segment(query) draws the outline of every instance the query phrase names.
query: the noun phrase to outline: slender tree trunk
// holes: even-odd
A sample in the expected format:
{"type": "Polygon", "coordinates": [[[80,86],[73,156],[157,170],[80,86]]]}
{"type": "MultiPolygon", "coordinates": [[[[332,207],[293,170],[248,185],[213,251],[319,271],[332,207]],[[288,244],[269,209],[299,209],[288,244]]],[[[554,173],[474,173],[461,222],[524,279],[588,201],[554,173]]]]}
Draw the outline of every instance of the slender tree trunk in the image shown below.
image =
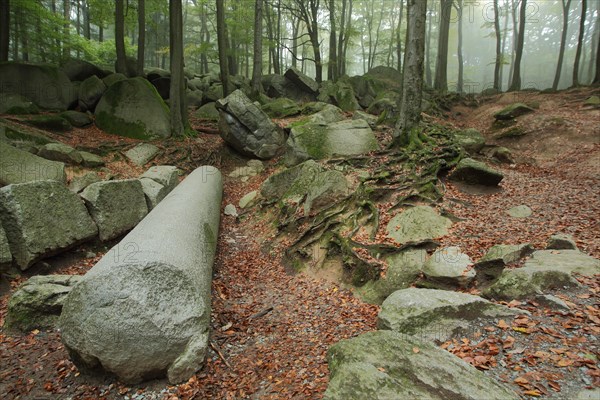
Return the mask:
{"type": "Polygon", "coordinates": [[[84,38],[88,39],[89,41],[91,38],[91,32],[90,19],[89,6],[87,2],[87,0],[83,0],[82,9],[83,7],[82,13],[83,11],[83,32],[84,38]]]}
{"type": "Polygon", "coordinates": [[[383,16],[384,0],[383,0],[381,5],[379,19],[377,27],[375,34],[375,42],[372,49],[372,55],[370,59],[370,64],[369,69],[371,69],[375,66],[375,62],[377,55],[377,50],[379,43],[381,27],[383,16]]]}
{"type": "Polygon", "coordinates": [[[336,34],[335,11],[335,0],[329,0],[330,26],[329,58],[328,71],[328,79],[335,82],[338,78],[337,53],[336,43],[336,39],[337,33],[336,34]]]}
{"type": "MultiPolygon", "coordinates": [[[[344,37],[344,42],[343,59],[344,61],[342,65],[343,69],[340,75],[341,76],[346,74],[347,62],[347,52],[349,41],[350,34],[346,33],[344,37]]],[[[348,0],[348,14],[346,32],[350,32],[352,28],[352,16],[353,4],[353,0],[348,0]]]]}
{"type": "Polygon", "coordinates": [[[568,16],[571,0],[562,0],[563,20],[561,40],[558,61],[554,79],[552,87],[553,90],[557,90],[560,80],[565,48],[566,44],[568,25],[568,16]]]}
{"type": "Polygon", "coordinates": [[[458,24],[458,46],[457,50],[458,62],[458,71],[457,92],[462,94],[464,83],[464,70],[463,45],[463,0],[457,0],[458,24]]]}
{"type": "Polygon", "coordinates": [[[145,28],[145,0],[138,0],[138,39],[137,62],[137,76],[144,76],[145,38],[146,29],[145,28]]]}
{"type": "Polygon", "coordinates": [[[104,40],[104,29],[102,25],[100,25],[99,28],[98,42],[102,43],[104,40]]]}
{"type": "Polygon", "coordinates": [[[433,80],[431,64],[431,44],[432,32],[431,34],[433,22],[432,19],[434,18],[429,18],[427,30],[426,45],[425,58],[426,56],[425,65],[425,76],[426,82],[429,87],[433,87],[433,80]]]}
{"type": "MultiPolygon", "coordinates": [[[[500,90],[502,90],[503,86],[503,76],[505,60],[504,61],[506,51],[506,47],[508,23],[508,8],[506,8],[506,11],[504,15],[504,22],[502,38],[502,64],[500,70],[500,80],[499,78],[500,84],[500,90]]],[[[505,1],[505,5],[506,7],[506,3],[505,1]]]]}
{"type": "Polygon", "coordinates": [[[115,38],[116,54],[117,58],[116,63],[116,72],[127,74],[126,58],[124,36],[124,10],[123,8],[124,4],[123,0],[115,0],[115,38]]]}
{"type": "Polygon", "coordinates": [[[170,65],[171,75],[169,99],[170,105],[171,134],[174,136],[183,136],[188,125],[187,120],[187,108],[185,104],[185,88],[186,90],[184,71],[183,40],[183,28],[182,5],[181,0],[169,0],[170,52],[170,65]]]}
{"type": "Polygon", "coordinates": [[[521,0],[510,0],[511,4],[511,13],[513,29],[512,40],[512,46],[510,66],[509,73],[509,79],[508,84],[509,88],[512,83],[513,79],[515,62],[515,56],[517,51],[518,35],[518,25],[517,12],[519,4],[521,0]]]}
{"type": "Polygon", "coordinates": [[[220,72],[223,89],[223,93],[224,97],[228,96],[230,92],[229,81],[229,73],[227,53],[227,41],[225,21],[225,13],[224,0],[216,0],[217,28],[217,35],[219,59],[220,72]]]}
{"type": "Polygon", "coordinates": [[[8,61],[9,50],[10,44],[10,0],[0,0],[0,62],[4,61],[8,61]]]}
{"type": "Polygon", "coordinates": [[[19,28],[20,32],[19,35],[21,42],[21,59],[25,62],[29,62],[29,44],[28,35],[29,37],[28,30],[28,19],[23,18],[23,14],[22,10],[19,10],[19,28]]]}
{"type": "Polygon", "coordinates": [[[262,73],[262,18],[263,0],[255,0],[254,36],[253,53],[252,89],[253,97],[257,98],[262,91],[261,79],[262,73]]]}
{"type": "Polygon", "coordinates": [[[393,45],[393,40],[396,36],[396,19],[395,6],[392,6],[391,15],[391,19],[390,23],[391,29],[390,42],[389,40],[386,61],[386,67],[393,67],[394,58],[393,45]]]}
{"type": "Polygon", "coordinates": [[[71,22],[70,15],[71,11],[70,4],[70,0],[64,0],[63,3],[64,19],[65,19],[63,31],[63,46],[62,59],[66,59],[70,57],[70,45],[69,41],[70,31],[70,20],[71,22]]]}
{"type": "MultiPolygon", "coordinates": [[[[596,18],[594,29],[592,35],[592,47],[590,56],[590,60],[588,68],[588,73],[589,81],[593,83],[594,77],[594,70],[595,62],[598,58],[598,44],[600,41],[600,18],[596,18]]],[[[600,4],[598,10],[600,13],[600,4]]]]}
{"type": "Polygon", "coordinates": [[[581,12],[579,32],[577,48],[575,58],[573,69],[573,86],[575,87],[579,86],[579,66],[584,38],[585,28],[585,23],[587,7],[587,0],[582,0],[581,6],[582,8],[581,12]]]}
{"type": "Polygon", "coordinates": [[[299,33],[300,29],[300,20],[298,19],[293,23],[293,27],[292,44],[293,54],[291,63],[292,67],[297,68],[298,40],[299,33]]]}
{"type": "Polygon", "coordinates": [[[420,121],[423,79],[425,36],[425,29],[427,9],[427,0],[408,0],[407,16],[409,20],[406,47],[406,57],[404,67],[402,97],[399,119],[394,131],[394,145],[404,146],[409,144],[420,121]]]}
{"type": "Polygon", "coordinates": [[[521,0],[520,12],[519,17],[519,28],[517,38],[517,43],[515,59],[514,63],[513,72],[512,82],[510,86],[509,91],[517,91],[521,89],[521,73],[520,73],[524,42],[525,31],[526,7],[527,9],[526,0],[521,0]]]}
{"type": "Polygon", "coordinates": [[[396,51],[397,59],[397,70],[401,72],[402,70],[402,55],[401,28],[403,17],[403,10],[404,0],[400,0],[400,7],[399,18],[397,27],[396,32],[396,39],[397,47],[396,51]]]}
{"type": "Polygon", "coordinates": [[[499,17],[500,16],[498,4],[498,0],[493,0],[494,14],[494,27],[496,39],[496,55],[494,73],[494,81],[493,88],[498,91],[502,90],[501,89],[500,72],[502,60],[501,45],[501,37],[499,17]]]}
{"type": "MultiPolygon", "coordinates": [[[[12,50],[13,54],[13,61],[18,61],[19,59],[19,55],[20,33],[20,21],[19,12],[15,12],[14,17],[12,20],[13,22],[13,36],[12,38],[13,46],[12,50]]],[[[60,54],[59,57],[60,59],[60,54]]]]}
{"type": "Polygon", "coordinates": [[[452,5],[452,0],[441,0],[441,15],[438,48],[434,86],[435,90],[447,91],[447,70],[448,48],[449,30],[452,5]]]}
{"type": "MultiPolygon", "coordinates": [[[[201,38],[202,44],[210,44],[210,33],[208,29],[206,4],[204,2],[201,7],[201,11],[202,13],[200,18],[201,22],[201,38]]],[[[201,73],[208,73],[209,71],[208,62],[208,58],[206,52],[202,52],[200,56],[201,62],[201,73]]]]}
{"type": "Polygon", "coordinates": [[[337,59],[337,76],[340,77],[343,75],[345,60],[343,54],[344,35],[346,34],[346,16],[347,0],[342,0],[342,5],[340,17],[340,22],[338,40],[337,48],[338,52],[337,59]]]}
{"type": "Polygon", "coordinates": [[[596,85],[600,85],[600,37],[598,40],[597,38],[596,50],[595,75],[592,84],[596,85]]]}

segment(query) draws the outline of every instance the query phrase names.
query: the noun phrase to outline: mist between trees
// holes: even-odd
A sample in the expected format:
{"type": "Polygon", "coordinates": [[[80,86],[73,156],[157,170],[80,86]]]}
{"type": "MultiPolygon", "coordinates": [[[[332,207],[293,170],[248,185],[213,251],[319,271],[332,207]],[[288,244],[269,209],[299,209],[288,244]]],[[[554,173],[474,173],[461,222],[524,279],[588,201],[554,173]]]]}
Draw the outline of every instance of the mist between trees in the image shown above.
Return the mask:
{"type": "MultiPolygon", "coordinates": [[[[253,0],[120,0],[115,2],[102,0],[1,0],[0,5],[0,60],[58,63],[68,58],[80,58],[112,69],[117,59],[115,36],[123,35],[125,55],[141,60],[136,63],[137,72],[150,68],[170,69],[170,36],[169,3],[182,3],[183,49],[186,68],[196,73],[219,73],[219,64],[225,64],[230,75],[252,76],[255,54],[260,53],[262,74],[282,73],[292,65],[318,80],[334,80],[343,75],[360,75],[379,65],[402,68],[408,16],[406,1],[383,0],[266,0],[257,2],[253,0]],[[220,30],[226,59],[219,62],[218,40],[220,30]],[[217,5],[223,6],[223,24],[217,22],[217,5]],[[115,12],[121,4],[124,13],[115,12]],[[254,49],[258,38],[259,49],[254,49]]],[[[440,90],[478,92],[488,88],[506,90],[510,88],[562,89],[579,84],[588,84],[595,80],[600,26],[600,2],[581,0],[428,0],[425,46],[425,84],[440,90]],[[523,27],[522,59],[519,64],[519,30],[523,27]]]]}

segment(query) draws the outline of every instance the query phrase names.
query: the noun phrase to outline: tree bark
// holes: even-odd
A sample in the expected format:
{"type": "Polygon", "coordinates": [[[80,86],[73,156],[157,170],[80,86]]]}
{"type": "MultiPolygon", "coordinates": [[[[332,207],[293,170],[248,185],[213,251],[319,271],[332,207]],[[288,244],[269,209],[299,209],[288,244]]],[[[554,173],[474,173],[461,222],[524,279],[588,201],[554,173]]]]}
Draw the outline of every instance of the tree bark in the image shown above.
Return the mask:
{"type": "Polygon", "coordinates": [[[402,96],[399,119],[394,131],[394,145],[405,145],[409,144],[415,129],[418,125],[420,121],[423,79],[425,36],[425,28],[427,8],[427,0],[408,0],[407,15],[409,20],[405,55],[406,54],[403,78],[402,96]]]}
{"type": "MultiPolygon", "coordinates": [[[[342,57],[344,61],[342,65],[343,69],[340,74],[340,76],[346,74],[346,69],[347,51],[349,40],[350,34],[346,33],[344,37],[343,53],[342,57]]],[[[347,32],[350,32],[352,28],[352,16],[353,4],[353,0],[348,0],[348,13],[346,31],[347,32]]]]}
{"type": "Polygon", "coordinates": [[[458,22],[458,46],[457,50],[458,60],[458,71],[457,92],[462,94],[464,83],[464,63],[462,47],[463,47],[463,0],[457,0],[458,22]]]}
{"type": "Polygon", "coordinates": [[[219,59],[220,72],[223,89],[223,93],[224,97],[228,96],[230,92],[229,83],[229,73],[227,53],[227,40],[225,22],[225,13],[224,0],[216,0],[217,28],[217,35],[219,59]]]}
{"type": "Polygon", "coordinates": [[[515,59],[513,68],[513,72],[512,81],[510,86],[509,91],[517,91],[521,89],[521,75],[520,70],[523,51],[524,39],[525,34],[526,4],[526,0],[521,0],[521,3],[519,17],[519,28],[517,36],[516,49],[515,59]]]}
{"type": "Polygon", "coordinates": [[[498,91],[501,91],[500,72],[502,60],[501,43],[501,37],[499,17],[500,13],[499,14],[498,0],[493,0],[494,16],[494,27],[496,39],[496,55],[494,73],[494,81],[493,88],[498,91]]]}
{"type": "Polygon", "coordinates": [[[433,77],[431,65],[431,40],[432,34],[431,34],[433,22],[431,17],[429,19],[427,30],[426,40],[425,61],[425,76],[426,82],[429,87],[433,87],[433,77]]]}
{"type": "Polygon", "coordinates": [[[400,7],[399,18],[397,27],[396,32],[396,36],[397,48],[396,50],[397,54],[397,70],[401,72],[402,70],[402,57],[401,28],[403,17],[403,9],[404,1],[400,0],[400,7]]]}
{"type": "Polygon", "coordinates": [[[8,61],[10,38],[10,0],[0,0],[0,61],[8,61]]]}
{"type": "Polygon", "coordinates": [[[117,58],[116,63],[116,72],[127,74],[126,59],[124,36],[124,9],[123,11],[124,4],[123,0],[115,0],[115,38],[116,54],[117,58]]]}
{"type": "Polygon", "coordinates": [[[262,91],[261,79],[262,73],[262,23],[263,15],[262,17],[263,0],[255,0],[254,36],[253,53],[252,89],[253,97],[257,98],[262,91]]]}
{"type": "Polygon", "coordinates": [[[575,58],[573,70],[573,87],[579,86],[579,66],[584,39],[586,14],[587,8],[587,0],[582,0],[581,6],[582,8],[581,12],[579,32],[577,48],[575,58]]]}
{"type": "Polygon", "coordinates": [[[328,73],[328,79],[334,82],[337,81],[338,77],[337,54],[336,41],[337,32],[336,34],[335,11],[335,0],[329,0],[330,26],[329,56],[328,73]]]}
{"type": "Polygon", "coordinates": [[[144,76],[145,46],[145,0],[138,0],[138,40],[137,63],[137,76],[144,76]]]}
{"type": "Polygon", "coordinates": [[[346,30],[346,16],[347,0],[342,0],[342,5],[340,17],[340,22],[338,40],[337,48],[338,52],[337,59],[337,76],[340,77],[343,75],[345,60],[343,56],[343,52],[344,36],[346,33],[345,28],[346,30]]]}
{"type": "Polygon", "coordinates": [[[596,59],[596,63],[595,68],[596,66],[595,76],[593,80],[592,84],[596,85],[600,85],[600,39],[597,39],[596,59]]]}
{"type": "Polygon", "coordinates": [[[63,0],[63,9],[64,13],[63,16],[65,20],[63,30],[63,47],[62,56],[63,60],[64,60],[70,57],[70,45],[69,41],[70,31],[70,14],[71,10],[70,5],[70,0],[63,0]]]}
{"type": "Polygon", "coordinates": [[[83,32],[84,38],[88,39],[89,41],[91,38],[91,32],[90,19],[89,6],[87,2],[87,0],[83,0],[82,8],[83,16],[83,32]]]}
{"type": "Polygon", "coordinates": [[[563,20],[562,33],[557,66],[553,83],[552,88],[553,90],[557,90],[560,80],[566,42],[568,26],[568,16],[571,0],[562,0],[563,20]]]}
{"type": "Polygon", "coordinates": [[[169,0],[169,7],[170,45],[170,63],[171,75],[169,99],[170,103],[171,131],[172,135],[177,136],[183,136],[188,125],[187,120],[187,108],[185,104],[185,88],[186,90],[184,71],[183,38],[183,28],[182,5],[181,0],[169,0]]]}
{"type": "Polygon", "coordinates": [[[502,64],[500,70],[499,76],[500,86],[500,90],[502,90],[503,84],[503,75],[505,60],[504,61],[505,56],[507,35],[508,23],[508,19],[509,17],[508,12],[508,8],[506,8],[506,12],[504,15],[504,23],[502,37],[502,50],[501,48],[502,54],[502,64]]]}
{"type": "Polygon", "coordinates": [[[453,0],[441,0],[441,13],[440,28],[438,44],[438,50],[434,85],[434,89],[439,90],[444,92],[447,91],[447,71],[448,49],[449,30],[452,5],[453,0]]]}

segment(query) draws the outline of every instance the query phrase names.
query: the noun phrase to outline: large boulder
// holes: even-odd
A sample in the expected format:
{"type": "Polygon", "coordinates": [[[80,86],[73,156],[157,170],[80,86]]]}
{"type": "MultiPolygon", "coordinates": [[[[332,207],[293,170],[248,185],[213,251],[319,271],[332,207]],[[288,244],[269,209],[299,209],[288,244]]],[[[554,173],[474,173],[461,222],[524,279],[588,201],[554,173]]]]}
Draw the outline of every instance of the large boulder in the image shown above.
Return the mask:
{"type": "Polygon", "coordinates": [[[12,263],[12,252],[11,254],[7,236],[0,222],[0,272],[4,271],[10,267],[12,263]]]}
{"type": "Polygon", "coordinates": [[[496,120],[510,120],[525,114],[529,113],[534,112],[534,109],[530,107],[523,103],[515,103],[505,107],[493,115],[496,120]]]}
{"type": "Polygon", "coordinates": [[[426,279],[424,283],[427,287],[443,289],[452,289],[458,287],[466,288],[476,276],[475,271],[470,268],[473,264],[469,256],[461,252],[459,247],[447,247],[435,251],[424,265],[422,271],[426,279]]]}
{"type": "Polygon", "coordinates": [[[269,117],[274,118],[283,118],[299,114],[301,110],[297,103],[291,99],[285,98],[277,98],[261,106],[261,108],[269,117]]]}
{"type": "Polygon", "coordinates": [[[388,236],[399,243],[416,242],[437,238],[446,235],[452,223],[448,218],[441,216],[432,208],[428,206],[416,206],[406,210],[392,218],[388,224],[386,229],[388,236]]]}
{"type": "Polygon", "coordinates": [[[319,91],[318,100],[336,105],[343,111],[354,111],[360,108],[352,85],[348,81],[340,80],[334,83],[329,81],[323,83],[319,91]]]}
{"type": "Polygon", "coordinates": [[[317,94],[319,87],[318,83],[313,79],[303,73],[295,67],[291,67],[285,72],[284,76],[293,83],[299,88],[304,91],[311,94],[317,94]]]}
{"type": "Polygon", "coordinates": [[[83,158],[79,151],[78,151],[72,147],[62,143],[48,143],[40,148],[37,154],[41,157],[49,160],[58,161],[70,164],[82,164],[83,158]]]}
{"type": "Polygon", "coordinates": [[[94,75],[83,81],[79,87],[79,108],[83,111],[93,111],[100,100],[102,96],[107,89],[106,85],[101,79],[94,75]]]}
{"type": "Polygon", "coordinates": [[[95,237],[98,231],[96,226],[88,213],[82,200],[62,183],[55,181],[38,181],[27,183],[10,185],[0,189],[0,219],[7,235],[11,251],[17,265],[23,270],[27,269],[37,261],[46,257],[51,256],[95,237]]]}
{"type": "Polygon", "coordinates": [[[271,176],[263,183],[260,190],[262,197],[269,201],[278,201],[282,204],[294,204],[299,206],[303,201],[304,215],[309,215],[311,210],[318,210],[347,195],[348,193],[348,184],[343,174],[338,171],[326,170],[314,161],[310,160],[301,164],[278,173],[271,176]]]}
{"type": "Polygon", "coordinates": [[[330,374],[330,382],[324,396],[325,400],[358,400],[427,399],[434,400],[451,399],[472,400],[476,399],[497,400],[519,399],[515,393],[457,357],[431,344],[414,337],[390,331],[376,331],[366,333],[354,338],[340,341],[329,349],[327,357],[330,374]]]}
{"type": "Polygon", "coordinates": [[[470,158],[464,158],[459,162],[454,171],[450,174],[450,179],[465,182],[469,184],[476,184],[490,186],[497,186],[502,181],[503,177],[502,173],[488,166],[484,163],[470,158]]]}
{"type": "Polygon", "coordinates": [[[427,257],[427,252],[423,249],[409,249],[395,254],[389,255],[384,259],[388,266],[385,275],[374,281],[369,281],[364,285],[357,289],[362,299],[367,302],[375,304],[380,304],[389,296],[397,290],[408,288],[417,281],[421,274],[422,269],[427,257]]]}
{"type": "Polygon", "coordinates": [[[138,77],[117,82],[111,85],[104,94],[95,109],[96,123],[99,128],[109,133],[117,135],[140,139],[152,139],[165,138],[171,136],[170,123],[170,116],[168,108],[155,89],[147,80],[138,77]]]}
{"type": "Polygon", "coordinates": [[[134,228],[147,214],[148,210],[144,193],[142,186],[139,180],[135,179],[129,179],[125,180],[104,181],[91,184],[84,189],[81,196],[84,200],[93,219],[97,225],[100,240],[105,241],[113,239],[134,228]]]}
{"type": "Polygon", "coordinates": [[[102,79],[107,88],[113,85],[113,84],[127,79],[127,78],[124,74],[118,73],[114,73],[107,76],[102,79]]]}
{"type": "Polygon", "coordinates": [[[66,74],[55,66],[45,65],[38,65],[10,62],[4,62],[0,64],[0,93],[13,93],[22,95],[28,98],[41,108],[62,111],[67,109],[72,103],[76,96],[74,96],[73,86],[66,74]]]}
{"type": "Polygon", "coordinates": [[[460,146],[464,148],[467,153],[471,154],[475,154],[482,150],[485,144],[485,139],[481,133],[477,130],[473,128],[470,128],[465,130],[455,131],[454,135],[460,146]]]}
{"type": "Polygon", "coordinates": [[[54,180],[62,182],[66,182],[65,164],[61,162],[50,161],[14,147],[5,142],[0,139],[0,185],[4,185],[42,180],[54,180]]]}
{"type": "Polygon", "coordinates": [[[81,278],[80,276],[66,275],[48,275],[44,276],[33,276],[20,286],[16,292],[10,298],[5,323],[5,328],[18,330],[24,332],[36,329],[43,329],[54,328],[58,320],[66,297],[73,287],[81,278]]]}
{"type": "Polygon", "coordinates": [[[262,159],[269,159],[280,153],[285,143],[285,135],[282,129],[271,121],[267,114],[257,106],[240,90],[236,90],[224,99],[217,101],[216,105],[220,113],[220,120],[219,124],[221,137],[236,150],[245,155],[262,159]]]}
{"type": "Polygon", "coordinates": [[[566,234],[562,233],[558,233],[553,235],[549,238],[548,243],[546,249],[549,250],[578,250],[576,242],[573,236],[566,234]]]}
{"type": "Polygon", "coordinates": [[[219,112],[216,107],[216,102],[210,102],[205,104],[198,108],[194,113],[194,117],[201,119],[206,119],[212,121],[219,121],[219,112]]]}
{"type": "Polygon", "coordinates": [[[506,266],[516,262],[532,253],[534,249],[530,244],[521,244],[517,245],[496,245],[489,249],[485,255],[473,266],[476,273],[478,283],[482,284],[493,280],[499,277],[506,266]]]}
{"type": "Polygon", "coordinates": [[[59,132],[63,132],[71,130],[72,128],[71,124],[65,119],[59,115],[53,114],[42,115],[32,116],[22,121],[23,122],[34,127],[45,130],[59,132]]]}
{"type": "Polygon", "coordinates": [[[275,98],[279,98],[283,97],[291,99],[298,102],[316,101],[316,94],[307,92],[301,89],[284,76],[276,74],[266,75],[260,79],[266,94],[270,97],[275,98]]]}
{"type": "Polygon", "coordinates": [[[68,110],[60,114],[60,116],[68,121],[72,126],[77,127],[82,127],[87,126],[92,124],[93,122],[89,114],[72,110],[68,110]]]}
{"type": "Polygon", "coordinates": [[[308,159],[320,160],[334,156],[348,156],[365,154],[378,149],[378,143],[371,129],[365,120],[346,120],[324,125],[309,123],[292,128],[286,144],[286,165],[295,165],[308,159]]]}
{"type": "Polygon", "coordinates": [[[292,126],[300,126],[307,123],[312,123],[322,125],[338,122],[345,120],[345,116],[342,110],[338,107],[333,105],[319,102],[306,105],[302,113],[308,114],[308,116],[302,119],[292,126]]]}
{"type": "Polygon", "coordinates": [[[67,297],[59,323],[63,342],[77,365],[82,368],[101,368],[116,375],[122,382],[131,383],[166,376],[172,384],[186,381],[202,366],[209,346],[212,267],[217,245],[222,191],[222,184],[220,172],[212,167],[201,167],[194,171],[131,232],[93,267],[67,297]]]}
{"type": "Polygon", "coordinates": [[[83,60],[77,59],[69,59],[63,65],[62,63],[61,69],[67,76],[71,81],[84,81],[92,76],[97,76],[98,78],[102,78],[106,75],[101,69],[93,64],[83,60]]]}
{"type": "Polygon", "coordinates": [[[39,112],[39,109],[31,100],[24,96],[18,94],[10,93],[0,93],[0,114],[35,114],[39,112]]]}
{"type": "Polygon", "coordinates": [[[407,335],[414,335],[424,340],[442,343],[450,339],[474,333],[480,327],[480,323],[496,318],[515,315],[524,311],[511,309],[505,306],[495,304],[478,296],[453,291],[430,289],[407,288],[393,293],[383,302],[376,322],[379,329],[392,330],[407,335]]]}
{"type": "Polygon", "coordinates": [[[576,250],[542,250],[534,252],[532,256],[521,268],[505,269],[497,280],[489,287],[483,291],[484,297],[507,300],[518,299],[540,294],[549,289],[568,287],[578,287],[580,283],[572,277],[572,272],[588,276],[600,274],[600,261],[576,250]]]}

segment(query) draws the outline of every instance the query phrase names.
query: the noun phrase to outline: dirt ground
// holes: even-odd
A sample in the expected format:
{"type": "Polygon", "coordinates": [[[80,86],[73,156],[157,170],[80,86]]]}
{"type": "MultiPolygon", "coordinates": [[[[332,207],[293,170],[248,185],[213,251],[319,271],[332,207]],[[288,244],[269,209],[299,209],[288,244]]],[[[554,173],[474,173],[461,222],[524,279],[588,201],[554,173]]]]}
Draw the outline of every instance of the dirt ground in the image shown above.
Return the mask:
{"type": "MultiPolygon", "coordinates": [[[[0,397],[8,399],[134,399],[191,398],[206,399],[319,399],[328,385],[328,372],[325,357],[329,345],[374,329],[379,307],[362,303],[349,288],[330,279],[319,279],[319,271],[292,275],[282,266],[282,246],[268,246],[276,231],[251,212],[236,218],[222,217],[213,285],[213,303],[211,347],[205,367],[186,383],[174,386],[160,380],[133,387],[125,386],[112,378],[84,375],[71,363],[56,331],[16,334],[0,330],[0,397]]],[[[442,119],[446,124],[480,129],[489,141],[510,148],[518,163],[496,165],[506,175],[499,192],[482,194],[470,192],[447,181],[444,201],[439,206],[461,219],[441,241],[446,245],[458,245],[475,260],[494,244],[530,243],[541,250],[552,233],[562,232],[574,235],[581,250],[600,259],[600,110],[582,107],[583,100],[593,93],[591,88],[550,94],[525,93],[501,95],[480,100],[479,108],[457,106],[442,119]],[[517,119],[525,134],[517,138],[495,139],[498,131],[491,126],[492,114],[515,100],[537,105],[538,110],[517,119]],[[506,210],[521,203],[530,206],[534,213],[531,218],[515,220],[505,215],[506,210]]],[[[600,276],[581,280],[581,290],[555,293],[571,306],[570,312],[558,312],[533,302],[512,302],[508,305],[530,311],[531,316],[503,320],[461,340],[445,343],[441,346],[503,382],[525,397],[570,398],[580,389],[600,386],[600,343],[600,276]]],[[[236,204],[243,195],[257,188],[276,167],[276,159],[266,163],[266,171],[244,183],[226,175],[246,161],[226,149],[218,136],[203,133],[197,138],[159,144],[164,151],[158,163],[175,163],[187,171],[205,161],[221,168],[225,179],[223,208],[228,203],[236,204]]],[[[34,273],[57,274],[85,274],[111,245],[85,245],[53,260],[20,278],[0,282],[0,326],[5,318],[8,297],[22,281],[34,273]]],[[[76,130],[58,138],[70,144],[96,146],[110,142],[122,150],[136,141],[118,140],[94,130],[76,130]]],[[[106,156],[111,174],[124,177],[140,175],[142,169],[133,169],[118,156],[106,156]]],[[[84,172],[73,170],[71,176],[84,172]]],[[[203,121],[192,121],[198,127],[203,121]]]]}

